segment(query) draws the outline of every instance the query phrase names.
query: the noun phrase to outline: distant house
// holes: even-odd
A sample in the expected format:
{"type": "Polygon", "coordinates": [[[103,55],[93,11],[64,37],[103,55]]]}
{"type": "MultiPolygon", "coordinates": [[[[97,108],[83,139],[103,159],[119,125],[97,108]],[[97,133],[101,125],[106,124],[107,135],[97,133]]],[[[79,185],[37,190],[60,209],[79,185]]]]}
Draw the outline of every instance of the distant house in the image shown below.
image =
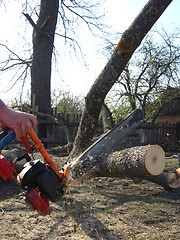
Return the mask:
{"type": "Polygon", "coordinates": [[[180,90],[179,88],[175,88],[169,87],[164,95],[164,102],[155,119],[155,123],[164,123],[175,124],[180,123],[180,90]]]}
{"type": "Polygon", "coordinates": [[[164,104],[162,108],[160,110],[157,117],[156,116],[155,123],[163,123],[176,124],[180,123],[180,96],[174,98],[170,101],[164,104]]]}
{"type": "Polygon", "coordinates": [[[147,122],[143,125],[141,125],[140,133],[141,137],[142,144],[157,144],[163,147],[163,149],[167,152],[180,152],[180,89],[178,88],[172,88],[168,87],[161,97],[161,101],[162,105],[152,122],[147,122]]]}

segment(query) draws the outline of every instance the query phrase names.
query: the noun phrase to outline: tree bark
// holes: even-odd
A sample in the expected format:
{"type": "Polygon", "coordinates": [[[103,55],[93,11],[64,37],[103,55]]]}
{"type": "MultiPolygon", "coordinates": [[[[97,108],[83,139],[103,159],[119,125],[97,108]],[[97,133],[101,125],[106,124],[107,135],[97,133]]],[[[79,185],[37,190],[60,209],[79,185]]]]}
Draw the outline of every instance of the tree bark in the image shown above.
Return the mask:
{"type": "Polygon", "coordinates": [[[180,188],[180,175],[179,177],[177,173],[175,169],[175,171],[168,171],[165,169],[160,175],[156,176],[148,176],[144,179],[150,181],[154,183],[158,184],[164,188],[164,189],[168,191],[172,191],[176,189],[180,188]]]}
{"type": "Polygon", "coordinates": [[[108,155],[106,154],[97,157],[84,155],[86,156],[84,158],[83,154],[77,159],[71,163],[72,167],[71,166],[72,177],[78,177],[84,175],[84,174],[93,177],[98,177],[96,176],[105,177],[118,177],[116,178],[131,177],[129,178],[137,177],[142,178],[151,175],[158,175],[162,173],[164,169],[165,165],[165,154],[163,150],[160,146],[156,145],[148,145],[146,146],[142,146],[134,147],[114,152],[108,155]]]}
{"type": "Polygon", "coordinates": [[[56,27],[58,10],[59,6],[59,0],[41,0],[39,17],[38,18],[37,24],[34,24],[33,37],[33,56],[31,70],[31,97],[35,94],[35,105],[38,106],[38,111],[43,113],[50,114],[51,106],[51,63],[54,41],[55,29],[56,27]]]}
{"type": "Polygon", "coordinates": [[[85,104],[83,112],[77,134],[75,140],[73,149],[71,153],[71,157],[77,156],[87,148],[90,144],[96,129],[98,120],[102,105],[107,94],[111,88],[118,79],[132,55],[141,43],[145,36],[161,15],[172,1],[173,0],[149,0],[148,2],[136,18],[129,28],[125,31],[106,65],[90,89],[85,99],[85,104]]]}
{"type": "Polygon", "coordinates": [[[109,109],[105,103],[102,105],[101,113],[102,117],[103,127],[104,133],[108,132],[109,130],[113,128],[113,122],[112,115],[109,109]]]}
{"type": "Polygon", "coordinates": [[[149,145],[143,146],[134,147],[111,153],[112,154],[106,155],[106,154],[96,158],[94,158],[91,156],[83,158],[83,154],[78,158],[72,161],[69,173],[70,182],[76,184],[80,184],[88,179],[90,179],[93,177],[107,177],[124,178],[128,178],[133,179],[136,183],[145,180],[150,181],[159,185],[163,187],[165,190],[170,191],[180,188],[180,173],[179,169],[173,171],[169,171],[166,169],[164,169],[165,165],[165,154],[163,150],[160,146],[156,145],[149,145]]]}

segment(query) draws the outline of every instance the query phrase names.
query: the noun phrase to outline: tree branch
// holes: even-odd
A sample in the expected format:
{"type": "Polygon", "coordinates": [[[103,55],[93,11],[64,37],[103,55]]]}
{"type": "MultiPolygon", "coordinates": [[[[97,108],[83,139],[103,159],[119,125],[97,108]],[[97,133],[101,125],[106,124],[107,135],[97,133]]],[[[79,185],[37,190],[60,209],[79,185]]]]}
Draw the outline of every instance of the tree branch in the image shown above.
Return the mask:
{"type": "Polygon", "coordinates": [[[137,17],[129,28],[125,31],[116,47],[111,56],[111,57],[101,73],[92,86],[87,95],[85,101],[85,105],[81,120],[75,141],[74,146],[70,156],[74,157],[78,155],[88,147],[95,132],[98,120],[102,105],[107,94],[111,88],[117,80],[127,64],[134,52],[141,43],[147,33],[172,1],[173,0],[161,0],[157,1],[149,0],[148,2],[137,17]],[[92,126],[87,128],[87,122],[88,126],[92,126]]]}
{"type": "Polygon", "coordinates": [[[27,14],[23,13],[22,13],[27,19],[34,29],[37,31],[38,29],[37,25],[36,25],[30,15],[26,13],[27,14]]]}

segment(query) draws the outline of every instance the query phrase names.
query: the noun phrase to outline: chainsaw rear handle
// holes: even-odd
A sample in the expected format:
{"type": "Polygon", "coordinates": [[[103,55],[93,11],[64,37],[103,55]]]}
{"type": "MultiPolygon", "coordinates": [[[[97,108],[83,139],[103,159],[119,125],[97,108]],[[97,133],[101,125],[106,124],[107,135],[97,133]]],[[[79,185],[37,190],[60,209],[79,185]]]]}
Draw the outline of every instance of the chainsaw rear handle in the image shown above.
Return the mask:
{"type": "MultiPolygon", "coordinates": [[[[12,142],[16,137],[16,135],[14,131],[12,131],[8,128],[5,129],[5,130],[0,133],[0,141],[1,139],[0,146],[0,151],[4,149],[4,147],[12,142]],[[11,132],[8,135],[8,133],[10,130],[11,132]]],[[[32,150],[28,142],[28,140],[26,136],[22,136],[24,137],[21,137],[23,143],[28,153],[32,153],[32,150]]]]}
{"type": "Polygon", "coordinates": [[[8,135],[8,130],[6,129],[1,133],[2,135],[0,136],[4,136],[0,143],[0,151],[2,151],[6,145],[7,145],[16,138],[16,135],[14,131],[11,131],[8,135]]]}

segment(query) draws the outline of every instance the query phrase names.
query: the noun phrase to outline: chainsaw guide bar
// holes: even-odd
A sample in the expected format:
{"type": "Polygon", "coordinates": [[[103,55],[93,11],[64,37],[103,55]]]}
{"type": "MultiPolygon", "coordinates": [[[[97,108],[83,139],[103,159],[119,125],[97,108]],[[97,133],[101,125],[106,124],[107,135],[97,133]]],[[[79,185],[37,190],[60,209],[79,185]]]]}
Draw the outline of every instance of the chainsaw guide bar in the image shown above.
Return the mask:
{"type": "Polygon", "coordinates": [[[86,150],[77,158],[80,159],[95,158],[101,155],[105,154],[109,154],[114,151],[115,151],[117,146],[124,140],[124,138],[131,134],[142,122],[144,118],[144,115],[142,110],[138,109],[136,109],[123,120],[119,123],[111,130],[109,131],[99,139],[86,150]]]}

